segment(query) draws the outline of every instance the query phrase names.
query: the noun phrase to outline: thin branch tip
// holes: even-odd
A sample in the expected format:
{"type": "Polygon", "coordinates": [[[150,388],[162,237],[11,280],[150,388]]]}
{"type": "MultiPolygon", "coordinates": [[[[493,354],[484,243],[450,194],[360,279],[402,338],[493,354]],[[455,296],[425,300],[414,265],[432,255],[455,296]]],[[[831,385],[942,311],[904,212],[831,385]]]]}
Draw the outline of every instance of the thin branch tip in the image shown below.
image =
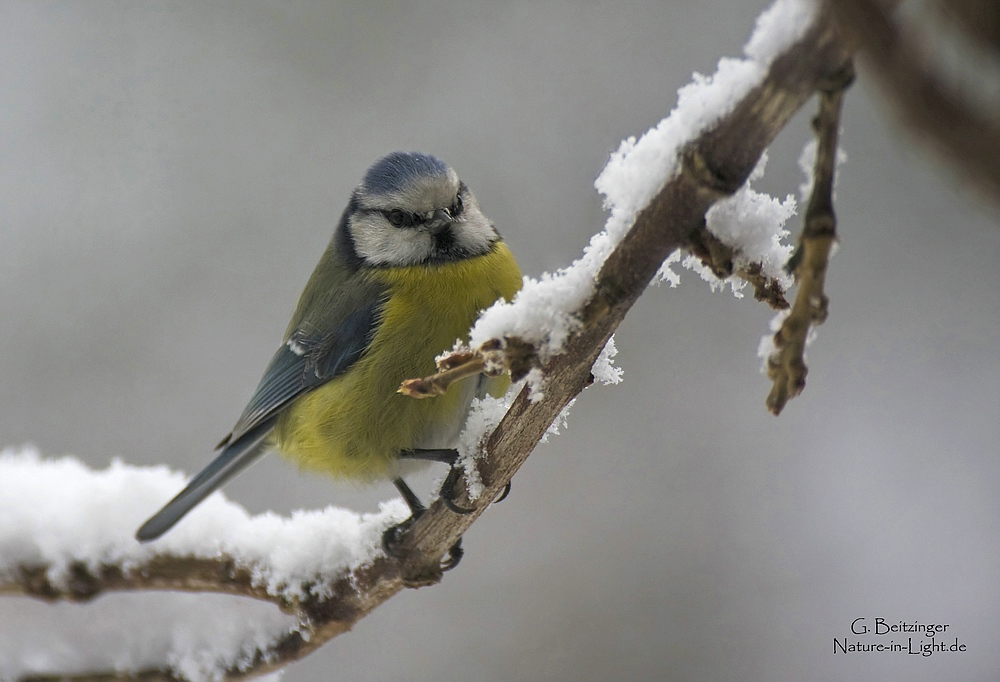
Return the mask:
{"type": "Polygon", "coordinates": [[[804,355],[810,329],[824,322],[829,314],[829,299],[824,290],[826,273],[832,248],[837,239],[836,222],[832,197],[837,154],[837,141],[844,95],[854,79],[853,65],[849,62],[831,77],[819,93],[819,112],[813,120],[814,131],[818,139],[813,184],[798,245],[788,264],[788,269],[794,276],[798,285],[797,295],[789,313],[773,337],[775,351],[767,361],[767,374],[773,385],[765,402],[771,414],[779,415],[789,400],[799,395],[804,389],[808,371],[804,355]]]}
{"type": "Polygon", "coordinates": [[[532,369],[541,367],[539,352],[535,345],[518,337],[510,337],[503,340],[491,339],[475,350],[459,349],[438,359],[437,364],[438,372],[427,377],[404,380],[396,392],[417,399],[436,397],[445,394],[450,386],[459,381],[480,374],[492,377],[497,377],[509,372],[512,381],[518,381],[525,377],[532,369]]]}
{"type": "Polygon", "coordinates": [[[755,300],[767,303],[772,309],[783,310],[789,307],[781,282],[765,274],[762,262],[751,262],[744,264],[745,259],[739,250],[725,243],[707,229],[707,225],[703,225],[691,235],[686,245],[686,249],[695,256],[721,281],[735,276],[750,284],[754,291],[755,300]]]}

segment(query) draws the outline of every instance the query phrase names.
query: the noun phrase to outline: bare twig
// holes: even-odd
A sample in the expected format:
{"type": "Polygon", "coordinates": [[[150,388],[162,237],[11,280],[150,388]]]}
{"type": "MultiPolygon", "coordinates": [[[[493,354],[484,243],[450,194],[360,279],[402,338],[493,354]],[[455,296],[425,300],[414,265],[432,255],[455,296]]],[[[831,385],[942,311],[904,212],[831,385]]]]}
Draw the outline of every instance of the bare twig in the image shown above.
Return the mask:
{"type": "Polygon", "coordinates": [[[734,248],[726,244],[708,230],[704,223],[691,237],[685,247],[694,255],[720,279],[726,279],[732,276],[737,276],[750,283],[754,290],[755,299],[766,303],[776,310],[783,310],[789,307],[783,288],[779,282],[765,275],[761,264],[736,265],[738,253],[734,248]]]}
{"type": "Polygon", "coordinates": [[[499,376],[508,372],[514,382],[524,377],[532,369],[541,369],[542,365],[537,350],[534,345],[517,337],[511,337],[501,340],[493,339],[474,350],[464,349],[452,352],[440,358],[437,363],[438,372],[427,377],[404,380],[397,392],[410,397],[420,399],[443,395],[452,384],[463,379],[482,373],[488,376],[499,376]]]}
{"type": "Polygon", "coordinates": [[[441,362],[438,363],[439,372],[428,377],[408,379],[403,381],[397,392],[412,398],[428,398],[443,395],[452,384],[458,381],[484,372],[486,368],[486,361],[479,352],[463,351],[446,356],[447,366],[443,367],[441,362]]]}
{"type": "MultiPolygon", "coordinates": [[[[733,193],[744,183],[766,147],[812,94],[842,69],[849,56],[826,9],[802,38],[774,59],[764,80],[738,101],[730,113],[684,148],[682,171],[667,183],[638,215],[634,225],[600,269],[593,297],[576,313],[583,325],[564,343],[562,352],[541,362],[531,345],[517,339],[505,339],[504,359],[516,379],[533,367],[541,367],[545,383],[544,398],[532,402],[524,390],[487,441],[478,469],[485,488],[478,500],[493,500],[518,469],[564,407],[590,383],[593,364],[613,332],[671,252],[688,244],[704,223],[706,210],[716,201],[733,193]]],[[[300,627],[254,658],[250,666],[226,670],[227,679],[240,679],[275,669],[300,658],[348,628],[401,589],[436,583],[441,579],[440,559],[488,506],[463,500],[461,492],[457,504],[476,509],[469,515],[455,515],[437,500],[400,540],[401,559],[380,558],[371,565],[330,578],[329,597],[308,597],[290,604],[265,593],[241,576],[255,567],[237,567],[225,559],[206,561],[165,556],[126,572],[116,567],[102,567],[94,573],[81,565],[77,588],[66,590],[45,581],[45,566],[32,567],[0,587],[0,591],[52,599],[87,599],[110,590],[165,589],[226,592],[266,599],[299,617],[300,627]]],[[[131,679],[176,679],[169,670],[134,671],[131,679]]],[[[106,674],[89,679],[124,679],[106,674]]]]}
{"type": "Polygon", "coordinates": [[[952,19],[956,20],[967,35],[981,42],[982,46],[1000,53],[1000,4],[993,0],[938,0],[938,6],[952,19]]]}
{"type": "Polygon", "coordinates": [[[819,112],[813,123],[818,140],[813,185],[798,246],[789,263],[789,268],[794,274],[798,284],[797,296],[790,312],[774,336],[774,342],[777,352],[768,359],[768,376],[774,383],[765,403],[773,414],[779,414],[789,399],[798,395],[804,389],[807,370],[804,359],[804,351],[809,329],[825,321],[828,311],[828,298],[824,291],[825,276],[831,247],[837,238],[832,196],[837,153],[837,141],[843,97],[855,74],[849,62],[841,73],[821,92],[819,112]]]}

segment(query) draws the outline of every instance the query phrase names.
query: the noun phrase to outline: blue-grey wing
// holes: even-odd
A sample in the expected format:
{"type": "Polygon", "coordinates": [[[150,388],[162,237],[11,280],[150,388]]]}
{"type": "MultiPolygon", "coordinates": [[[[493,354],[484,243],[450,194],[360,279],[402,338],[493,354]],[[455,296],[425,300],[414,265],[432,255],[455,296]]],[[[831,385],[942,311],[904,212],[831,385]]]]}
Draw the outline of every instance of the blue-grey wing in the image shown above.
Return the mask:
{"type": "Polygon", "coordinates": [[[376,326],[380,305],[379,300],[372,303],[345,316],[337,328],[324,334],[301,328],[294,330],[287,341],[272,358],[258,386],[232,432],[223,443],[232,443],[260,424],[272,419],[291,401],[347,371],[361,356],[370,343],[376,326]]]}
{"type": "Polygon", "coordinates": [[[232,433],[220,443],[221,453],[174,498],[138,530],[136,537],[141,541],[149,541],[163,534],[206,497],[263,455],[267,449],[267,439],[281,411],[296,398],[345,372],[361,357],[374,335],[381,306],[378,299],[345,315],[334,328],[326,332],[317,332],[302,328],[293,329],[288,340],[271,360],[260,383],[232,433]]]}

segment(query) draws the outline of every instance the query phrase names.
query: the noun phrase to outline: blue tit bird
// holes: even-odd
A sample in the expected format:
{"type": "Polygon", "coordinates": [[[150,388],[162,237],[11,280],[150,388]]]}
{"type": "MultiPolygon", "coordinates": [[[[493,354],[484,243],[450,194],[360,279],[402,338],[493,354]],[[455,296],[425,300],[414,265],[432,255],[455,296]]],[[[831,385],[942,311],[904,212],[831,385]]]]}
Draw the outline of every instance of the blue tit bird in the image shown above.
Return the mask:
{"type": "Polygon", "coordinates": [[[510,383],[508,377],[468,379],[455,385],[441,397],[420,401],[396,393],[403,380],[435,373],[434,357],[467,336],[479,313],[500,298],[511,299],[523,282],[517,262],[490,221],[483,215],[472,192],[444,162],[427,154],[394,152],[373,164],[355,189],[330,242],[301,295],[281,345],[231,433],[220,444],[221,453],[190,484],[137,531],[137,540],[148,541],[160,537],[201,501],[272,448],[293,460],[302,468],[362,482],[391,478],[417,517],[424,509],[402,478],[413,460],[441,461],[455,464],[457,439],[474,396],[501,395],[510,383]]]}

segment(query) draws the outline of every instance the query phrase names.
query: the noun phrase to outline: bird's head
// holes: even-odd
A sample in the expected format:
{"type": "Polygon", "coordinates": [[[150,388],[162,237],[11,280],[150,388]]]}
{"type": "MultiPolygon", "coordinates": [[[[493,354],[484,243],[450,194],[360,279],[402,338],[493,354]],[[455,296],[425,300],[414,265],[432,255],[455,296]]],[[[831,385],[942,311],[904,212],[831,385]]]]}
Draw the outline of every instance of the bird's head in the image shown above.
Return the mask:
{"type": "Polygon", "coordinates": [[[485,254],[499,238],[495,229],[481,212],[473,195],[450,167],[435,157],[420,153],[393,152],[372,165],[355,191],[344,226],[357,256],[364,265],[380,267],[405,266],[458,260],[485,254]]]}

